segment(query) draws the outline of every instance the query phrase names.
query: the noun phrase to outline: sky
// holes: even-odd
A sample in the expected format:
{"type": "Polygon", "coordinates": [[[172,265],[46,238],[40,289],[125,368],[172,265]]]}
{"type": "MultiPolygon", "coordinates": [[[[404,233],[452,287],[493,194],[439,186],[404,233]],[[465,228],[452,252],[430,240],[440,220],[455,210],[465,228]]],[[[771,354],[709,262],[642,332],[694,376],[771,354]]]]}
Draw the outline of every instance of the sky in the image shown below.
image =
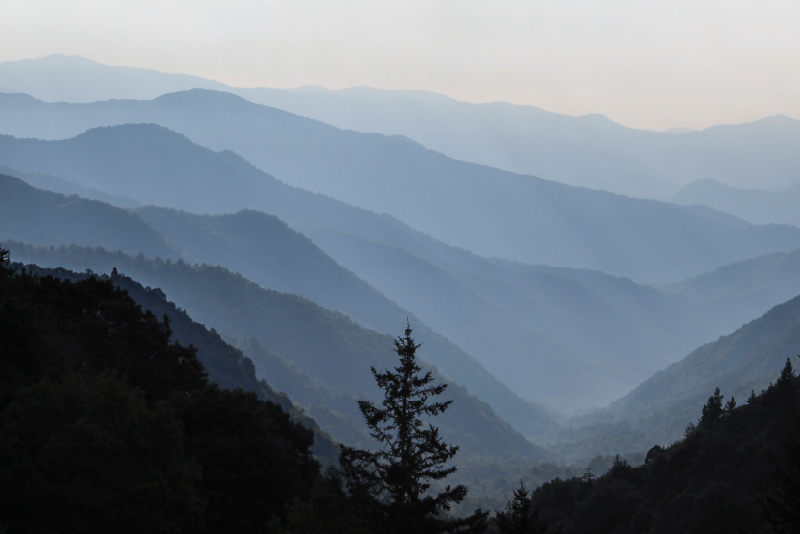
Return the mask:
{"type": "Polygon", "coordinates": [[[83,56],[103,63],[193,74],[243,87],[294,87],[311,84],[335,89],[363,85],[386,89],[428,89],[470,102],[502,101],[533,105],[569,115],[601,113],[629,127],[659,130],[682,126],[700,129],[714,124],[747,122],[778,113],[800,119],[800,1],[748,0],[618,0],[614,1],[530,0],[278,0],[0,0],[0,61],[34,58],[56,53],[83,56]]]}

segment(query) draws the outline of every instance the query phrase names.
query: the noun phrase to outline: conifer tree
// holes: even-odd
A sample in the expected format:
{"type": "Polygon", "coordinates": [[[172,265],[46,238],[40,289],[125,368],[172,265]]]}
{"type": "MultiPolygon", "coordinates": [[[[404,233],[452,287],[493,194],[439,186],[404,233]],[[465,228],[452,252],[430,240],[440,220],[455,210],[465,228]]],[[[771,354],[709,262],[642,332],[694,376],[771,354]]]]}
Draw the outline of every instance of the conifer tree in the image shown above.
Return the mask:
{"type": "Polygon", "coordinates": [[[11,270],[8,266],[10,262],[10,258],[9,251],[2,248],[0,244],[0,277],[6,277],[10,276],[11,270]]]}
{"type": "Polygon", "coordinates": [[[787,358],[786,362],[776,383],[776,386],[783,387],[792,384],[795,377],[795,373],[792,366],[791,362],[789,358],[787,358]]]}
{"type": "Polygon", "coordinates": [[[340,465],[351,495],[362,502],[362,510],[377,533],[402,533],[481,532],[485,529],[485,521],[488,514],[478,510],[466,519],[451,519],[441,517],[454,504],[461,502],[467,494],[466,485],[448,486],[438,495],[428,494],[431,481],[442,480],[457,470],[455,466],[446,467],[446,463],[456,455],[459,446],[447,445],[439,435],[438,428],[423,421],[446,411],[453,401],[430,402],[429,398],[443,394],[447,384],[435,384],[430,370],[424,374],[416,359],[416,351],[419,347],[411,336],[412,330],[408,325],[403,336],[395,339],[395,351],[399,358],[399,365],[392,370],[378,371],[373,367],[372,372],[378,385],[384,392],[383,406],[375,406],[371,401],[359,401],[359,407],[373,438],[380,442],[382,448],[377,451],[361,450],[346,446],[341,446],[340,465]]]}
{"type": "Polygon", "coordinates": [[[731,416],[737,404],[736,403],[735,397],[731,396],[731,398],[725,405],[724,412],[726,416],[731,416]]]}
{"type": "Polygon", "coordinates": [[[495,523],[502,534],[542,534],[547,531],[548,523],[538,520],[538,513],[532,509],[532,501],[530,493],[522,481],[520,481],[520,487],[514,490],[514,496],[512,500],[507,503],[505,509],[496,513],[495,523]]]}
{"type": "Polygon", "coordinates": [[[702,410],[702,415],[698,425],[702,428],[708,428],[717,424],[723,414],[723,400],[724,396],[720,394],[720,389],[716,388],[714,393],[708,400],[702,410]]]}

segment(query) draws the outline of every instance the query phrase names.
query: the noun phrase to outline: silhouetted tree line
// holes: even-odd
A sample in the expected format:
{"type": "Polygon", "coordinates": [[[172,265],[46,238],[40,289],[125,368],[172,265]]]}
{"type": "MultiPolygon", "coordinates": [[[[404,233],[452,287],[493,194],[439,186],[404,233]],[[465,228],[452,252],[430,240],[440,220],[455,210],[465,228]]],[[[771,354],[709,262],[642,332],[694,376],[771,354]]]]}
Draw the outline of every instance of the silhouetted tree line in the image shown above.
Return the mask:
{"type": "Polygon", "coordinates": [[[777,381],[759,394],[752,393],[745,404],[738,406],[733,397],[728,402],[717,388],[704,405],[699,422],[688,426],[684,439],[668,447],[655,446],[648,453],[643,465],[634,468],[618,456],[608,474],[598,477],[586,475],[565,480],[556,478],[530,493],[521,485],[505,510],[498,513],[490,530],[505,533],[606,533],[623,534],[646,533],[800,533],[800,379],[796,378],[791,362],[788,358],[777,381]]]}
{"type": "Polygon", "coordinates": [[[653,447],[639,468],[617,457],[606,475],[553,479],[531,493],[521,482],[511,501],[491,519],[481,509],[462,519],[449,516],[450,506],[463,501],[468,489],[462,485],[431,493],[429,483],[446,479],[456,468],[448,465],[459,449],[443,440],[431,420],[448,409],[450,402],[434,400],[447,389],[419,367],[410,327],[394,342],[399,364],[390,370],[371,370],[385,397],[379,406],[365,400],[358,404],[378,447],[373,451],[341,446],[339,464],[322,472],[311,451],[314,433],[291,419],[281,406],[240,389],[228,390],[211,383],[195,349],[171,341],[170,321],[145,311],[111,281],[91,277],[74,281],[10,270],[8,254],[0,248],[0,532],[142,532],[413,533],[500,532],[504,534],[693,532],[800,532],[800,387],[789,359],[775,384],[739,405],[716,389],[703,408],[700,420],[687,428],[684,439],[668,447],[653,447]]]}
{"type": "Polygon", "coordinates": [[[126,292],[95,276],[76,282],[11,270],[4,250],[0,267],[0,524],[9,532],[264,532],[268,521],[286,516],[286,505],[296,499],[308,499],[320,467],[310,451],[314,434],[291,419],[278,404],[262,401],[252,392],[225,390],[209,382],[195,349],[170,342],[170,322],[141,309],[126,292]]]}
{"type": "Polygon", "coordinates": [[[386,393],[382,408],[363,401],[360,407],[383,448],[373,452],[341,447],[341,467],[322,472],[311,452],[314,434],[296,422],[276,403],[261,400],[252,392],[222,389],[210,381],[194,347],[171,342],[170,321],[143,309],[111,280],[91,276],[75,281],[10,269],[8,253],[0,248],[0,531],[23,532],[479,532],[485,527],[486,512],[459,519],[447,517],[450,504],[462,500],[467,488],[460,486],[429,496],[427,480],[441,480],[455,470],[444,465],[459,449],[444,443],[427,419],[445,411],[451,402],[429,402],[429,397],[441,394],[447,386],[433,385],[430,373],[421,374],[410,329],[396,342],[401,365],[393,371],[373,372],[386,393]]]}

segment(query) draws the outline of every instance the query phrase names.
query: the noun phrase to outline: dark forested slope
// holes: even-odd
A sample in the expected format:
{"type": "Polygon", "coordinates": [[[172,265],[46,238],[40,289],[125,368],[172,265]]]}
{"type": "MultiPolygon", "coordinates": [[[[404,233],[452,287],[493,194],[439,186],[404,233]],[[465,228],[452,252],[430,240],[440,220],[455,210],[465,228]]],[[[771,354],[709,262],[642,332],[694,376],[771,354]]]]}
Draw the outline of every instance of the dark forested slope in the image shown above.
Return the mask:
{"type": "MultiPolygon", "coordinates": [[[[96,249],[68,248],[54,249],[26,247],[17,243],[9,243],[8,247],[19,260],[44,265],[61,265],[70,268],[109,272],[114,268],[152,287],[159,287],[196,320],[222,333],[243,340],[255,337],[267,348],[281,355],[310,377],[322,383],[334,393],[343,389],[353,397],[377,394],[369,371],[370,366],[385,367],[391,363],[392,337],[359,327],[345,316],[325,309],[302,297],[264,289],[238,275],[219,267],[189,265],[180,260],[176,263],[159,261],[96,249]]],[[[519,454],[524,456],[545,457],[549,455],[529,442],[516,432],[487,405],[469,394],[464,387],[452,383],[448,393],[456,400],[452,408],[441,420],[441,428],[468,453],[491,455],[519,454]]],[[[274,383],[275,389],[283,389],[280,383],[274,383]]]]}
{"type": "Polygon", "coordinates": [[[564,480],[557,478],[537,489],[525,504],[529,511],[526,518],[540,528],[531,532],[575,534],[580,533],[658,534],[663,533],[705,534],[714,532],[769,533],[795,533],[800,529],[800,517],[797,506],[800,490],[800,385],[789,360],[785,360],[783,371],[774,368],[769,375],[774,382],[766,391],[735,403],[727,396],[713,391],[707,401],[695,405],[694,413],[702,412],[697,424],[688,428],[683,439],[667,447],[654,446],[647,454],[644,464],[634,468],[618,457],[608,474],[596,478],[588,471],[584,476],[564,480]]]}
{"type": "MultiPolygon", "coordinates": [[[[82,531],[147,533],[152,532],[261,532],[267,522],[285,517],[287,503],[308,499],[320,466],[310,453],[315,434],[292,420],[279,404],[262,400],[271,393],[267,384],[256,382],[251,364],[238,352],[183,314],[172,314],[188,338],[199,341],[210,373],[228,385],[245,389],[228,390],[209,383],[196,348],[171,342],[170,322],[144,310],[112,280],[66,272],[33,272],[8,267],[6,251],[0,249],[0,504],[3,531],[16,532],[55,532],[82,531]]],[[[170,308],[159,291],[147,290],[126,279],[144,298],[170,308]]]]}

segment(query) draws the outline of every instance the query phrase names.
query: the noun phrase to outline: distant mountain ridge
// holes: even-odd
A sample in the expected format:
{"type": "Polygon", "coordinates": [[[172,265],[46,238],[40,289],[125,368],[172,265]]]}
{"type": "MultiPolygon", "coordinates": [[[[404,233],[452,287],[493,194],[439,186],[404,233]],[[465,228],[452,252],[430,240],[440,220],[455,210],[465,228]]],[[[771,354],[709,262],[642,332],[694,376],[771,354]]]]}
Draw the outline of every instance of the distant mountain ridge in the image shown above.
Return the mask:
{"type": "Polygon", "coordinates": [[[693,181],[686,185],[670,197],[669,201],[682,205],[699,204],[731,214],[756,224],[780,223],[800,226],[800,212],[797,208],[800,204],[800,183],[779,191],[768,191],[760,189],[744,189],[732,187],[711,179],[693,181]]]}
{"type": "Polygon", "coordinates": [[[501,414],[527,435],[548,434],[556,426],[545,412],[520,398],[490,374],[476,360],[424,325],[412,313],[402,309],[329,258],[305,237],[292,230],[275,217],[255,212],[241,212],[235,215],[212,217],[150,207],[142,209],[143,216],[99,203],[37,190],[12,177],[0,176],[0,239],[26,240],[35,245],[69,245],[73,243],[100,246],[134,255],[144,252],[163,259],[182,260],[227,266],[244,273],[263,287],[300,294],[332,309],[349,312],[361,324],[386,333],[410,320],[416,324],[418,334],[425,337],[433,360],[449,378],[466,383],[471,392],[489,400],[501,414]],[[68,207],[99,204],[111,215],[78,215],[68,207]],[[46,221],[48,217],[56,219],[61,233],[36,233],[40,219],[46,221]],[[146,228],[151,241],[126,241],[125,237],[140,227],[146,228]],[[170,244],[165,253],[154,254],[164,242],[170,244]],[[147,221],[171,235],[169,240],[147,221]],[[76,227],[75,220],[86,223],[76,227]]]}
{"type": "Polygon", "coordinates": [[[692,180],[711,178],[735,187],[777,189],[798,183],[799,157],[794,149],[800,137],[798,121],[776,115],[750,124],[713,127],[697,133],[679,127],[660,133],[629,129],[597,114],[574,117],[550,112],[531,106],[514,105],[500,102],[471,104],[428,91],[394,91],[355,87],[335,91],[311,86],[294,89],[238,88],[194,76],[104,65],[80,57],[50,56],[39,59],[0,63],[0,85],[4,92],[24,92],[46,101],[89,102],[112,99],[152,99],[166,93],[198,88],[232,92],[249,100],[322,121],[340,128],[388,135],[401,134],[450,157],[579,186],[603,189],[626,195],[664,199],[692,180]]]}
{"type": "MultiPolygon", "coordinates": [[[[788,227],[754,226],[714,211],[636,199],[556,183],[453,160],[415,144],[387,136],[344,131],[220,92],[195,90],[167,95],[151,101],[110,101],[91,104],[47,104],[22,96],[0,96],[0,124],[7,132],[44,137],[42,130],[57,128],[64,134],[93,126],[134,122],[154,122],[187,134],[190,140],[217,150],[233,150],[285,182],[380,213],[388,213],[408,225],[452,245],[461,246],[479,254],[559,266],[591,268],[641,281],[674,281],[739,260],[800,246],[800,230],[788,227]]],[[[140,138],[150,157],[166,157],[155,136],[169,136],[139,127],[120,130],[91,130],[72,139],[56,142],[37,142],[4,137],[0,163],[27,172],[52,173],[48,165],[61,166],[67,180],[76,181],[79,174],[118,180],[114,192],[144,203],[169,205],[201,213],[229,211],[231,193],[221,183],[204,199],[200,190],[189,190],[182,204],[169,204],[169,195],[180,196],[177,191],[162,191],[158,199],[137,198],[132,188],[144,186],[126,181],[112,165],[112,153],[125,154],[124,138],[140,138]],[[79,151],[102,147],[106,153],[95,168],[82,168],[77,162],[79,151]]],[[[256,175],[232,153],[222,166],[235,166],[250,177],[256,175]]],[[[127,164],[135,168],[144,163],[131,158],[127,164]]],[[[240,202],[236,208],[265,208],[240,202]]],[[[259,178],[248,178],[255,188],[259,178]]]]}
{"type": "MultiPolygon", "coordinates": [[[[104,187],[144,204],[153,203],[192,211],[237,212],[245,207],[274,214],[314,241],[324,252],[479,361],[481,365],[520,396],[537,402],[548,401],[566,410],[604,405],[694,348],[742,324],[720,321],[714,314],[678,297],[667,297],[625,280],[596,273],[528,266],[484,258],[444,244],[411,229],[391,217],[368,212],[319,195],[286,186],[230,152],[215,153],[191,143],[187,138],[154,125],[132,125],[94,130],[73,140],[53,142],[0,138],[0,163],[26,165],[30,163],[95,187],[104,187]]],[[[225,230],[210,218],[176,214],[167,216],[186,228],[173,235],[166,225],[161,228],[192,259],[220,264],[241,271],[256,281],[306,296],[326,306],[348,313],[361,324],[392,332],[381,316],[404,320],[400,307],[390,314],[368,312],[365,301],[355,306],[359,290],[339,292],[334,300],[321,285],[313,292],[295,275],[293,285],[257,269],[271,264],[250,252],[270,244],[253,240],[260,233],[271,236],[269,217],[237,217],[251,222],[225,230]],[[215,246],[205,249],[199,244],[204,238],[215,246]]],[[[500,385],[463,373],[467,368],[438,362],[444,373],[467,385],[517,426],[524,423],[532,413],[500,385]]],[[[727,215],[710,213],[715,220],[741,228],[747,224],[727,215]]],[[[287,274],[311,273],[292,267],[287,274]]],[[[170,211],[153,210],[166,216],[170,211]]],[[[449,349],[435,352],[450,355],[449,349]]]]}

